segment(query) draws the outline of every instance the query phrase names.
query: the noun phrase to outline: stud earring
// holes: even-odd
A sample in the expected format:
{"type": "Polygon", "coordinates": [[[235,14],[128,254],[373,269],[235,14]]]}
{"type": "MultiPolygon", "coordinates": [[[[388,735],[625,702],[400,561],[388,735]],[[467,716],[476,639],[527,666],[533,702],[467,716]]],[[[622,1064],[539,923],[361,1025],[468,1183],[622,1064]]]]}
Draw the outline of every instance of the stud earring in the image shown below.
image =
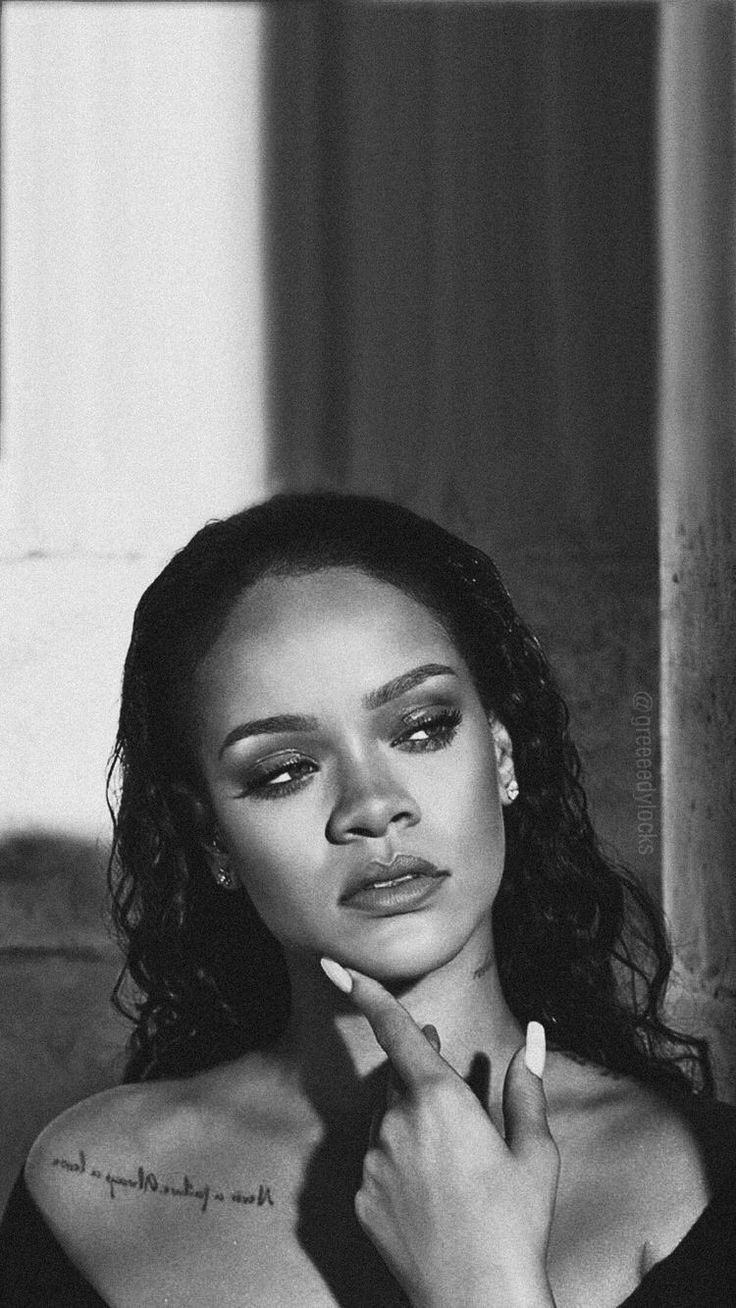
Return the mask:
{"type": "Polygon", "coordinates": [[[520,792],[518,783],[515,778],[512,778],[506,787],[507,796],[510,802],[513,802],[518,796],[520,792]]]}
{"type": "Polygon", "coordinates": [[[215,874],[216,885],[223,889],[229,889],[233,887],[233,881],[227,870],[228,855],[221,847],[216,837],[212,841],[212,848],[217,858],[218,862],[217,870],[215,874]]]}

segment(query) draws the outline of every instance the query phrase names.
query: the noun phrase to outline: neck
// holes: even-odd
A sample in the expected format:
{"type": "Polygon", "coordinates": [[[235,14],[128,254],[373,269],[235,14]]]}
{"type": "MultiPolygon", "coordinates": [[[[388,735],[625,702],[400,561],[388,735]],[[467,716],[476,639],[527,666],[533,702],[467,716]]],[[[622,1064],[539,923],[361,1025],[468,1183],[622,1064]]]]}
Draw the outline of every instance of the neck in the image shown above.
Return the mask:
{"type": "MultiPolygon", "coordinates": [[[[340,994],[322,973],[317,959],[286,953],[293,997],[289,1022],[274,1050],[282,1074],[305,1093],[323,1122],[360,1116],[372,1108],[375,1075],[386,1061],[366,1018],[355,1010],[349,997],[340,994]]],[[[510,1058],[523,1041],[523,1033],[505,1002],[494,959],[481,968],[479,951],[462,951],[456,958],[408,985],[390,987],[420,1027],[430,1022],[439,1032],[442,1056],[464,1079],[468,1079],[493,1117],[500,1120],[503,1083],[510,1058]]]]}

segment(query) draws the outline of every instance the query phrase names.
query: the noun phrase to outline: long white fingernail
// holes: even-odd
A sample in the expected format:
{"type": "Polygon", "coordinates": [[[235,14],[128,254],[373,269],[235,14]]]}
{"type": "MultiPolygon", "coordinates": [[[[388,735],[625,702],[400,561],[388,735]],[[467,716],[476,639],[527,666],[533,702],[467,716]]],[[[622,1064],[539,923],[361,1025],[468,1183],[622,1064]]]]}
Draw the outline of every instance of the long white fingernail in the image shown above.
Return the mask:
{"type": "Polygon", "coordinates": [[[536,1021],[531,1021],[527,1024],[525,1055],[525,1064],[532,1073],[541,1079],[544,1071],[546,1054],[546,1042],[544,1026],[536,1021]]]}
{"type": "Polygon", "coordinates": [[[343,992],[349,994],[353,986],[353,980],[348,971],[341,965],[337,962],[329,958],[321,958],[320,964],[324,972],[337,988],[343,992]]]}

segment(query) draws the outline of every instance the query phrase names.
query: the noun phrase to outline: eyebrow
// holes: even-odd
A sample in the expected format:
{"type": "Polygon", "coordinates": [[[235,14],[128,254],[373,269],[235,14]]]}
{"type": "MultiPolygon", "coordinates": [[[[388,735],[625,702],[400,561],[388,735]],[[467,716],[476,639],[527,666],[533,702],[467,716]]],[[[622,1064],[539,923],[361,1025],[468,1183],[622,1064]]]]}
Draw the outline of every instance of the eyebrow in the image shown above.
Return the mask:
{"type": "Polygon", "coordinates": [[[364,708],[370,710],[377,709],[397,698],[430,678],[447,675],[456,676],[455,670],[449,665],[430,663],[415,668],[391,680],[374,691],[367,693],[363,698],[362,703],[364,708]]]}
{"type": "MultiPolygon", "coordinates": [[[[316,731],[319,725],[317,717],[292,714],[279,714],[241,724],[232,729],[225,738],[219,752],[220,759],[228,747],[240,740],[259,735],[316,731]]],[[[417,667],[391,680],[363,697],[362,706],[367,710],[378,709],[431,678],[439,676],[458,676],[450,665],[428,663],[417,667]]]]}

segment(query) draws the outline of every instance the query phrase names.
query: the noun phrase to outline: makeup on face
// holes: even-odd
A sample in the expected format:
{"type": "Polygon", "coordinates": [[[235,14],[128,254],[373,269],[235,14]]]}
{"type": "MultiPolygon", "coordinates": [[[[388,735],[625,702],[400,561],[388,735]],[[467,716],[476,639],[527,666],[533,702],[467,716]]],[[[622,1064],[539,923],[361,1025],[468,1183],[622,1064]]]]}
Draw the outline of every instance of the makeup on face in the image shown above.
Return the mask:
{"type": "Polygon", "coordinates": [[[503,828],[498,801],[498,772],[493,733],[469,673],[450,639],[429,610],[396,588],[345,568],[324,573],[264,580],[243,595],[201,671],[197,709],[202,741],[202,764],[213,810],[234,870],[269,929],[288,947],[340,957],[377,975],[415,974],[453,956],[488,913],[503,865],[503,828]]]}
{"type": "Polygon", "coordinates": [[[416,911],[441,890],[443,881],[450,875],[449,871],[440,869],[426,859],[406,854],[398,854],[388,863],[372,860],[351,874],[346,888],[340,898],[340,905],[358,912],[371,913],[381,916],[416,911]]]}
{"type": "MultiPolygon", "coordinates": [[[[297,733],[313,732],[319,728],[319,720],[314,715],[294,713],[283,713],[240,724],[232,728],[226,736],[220,748],[218,757],[222,757],[226,750],[240,740],[268,734],[297,733]]],[[[361,705],[364,710],[375,710],[401,697],[431,678],[441,676],[457,676],[455,669],[447,664],[429,663],[409,670],[392,679],[376,689],[365,693],[362,697],[361,705]]]]}
{"type": "MultiPolygon", "coordinates": [[[[254,741],[270,735],[287,735],[295,742],[300,738],[304,745],[260,755],[251,766],[246,757],[241,794],[245,797],[266,800],[284,798],[298,790],[302,784],[320,770],[319,760],[322,726],[317,718],[289,714],[242,725],[232,731],[220,752],[221,756],[229,749],[244,740],[254,741]]],[[[392,715],[384,732],[391,747],[409,753],[434,752],[451,745],[462,722],[462,713],[459,707],[451,703],[437,703],[432,695],[427,705],[416,706],[392,715]]]]}

